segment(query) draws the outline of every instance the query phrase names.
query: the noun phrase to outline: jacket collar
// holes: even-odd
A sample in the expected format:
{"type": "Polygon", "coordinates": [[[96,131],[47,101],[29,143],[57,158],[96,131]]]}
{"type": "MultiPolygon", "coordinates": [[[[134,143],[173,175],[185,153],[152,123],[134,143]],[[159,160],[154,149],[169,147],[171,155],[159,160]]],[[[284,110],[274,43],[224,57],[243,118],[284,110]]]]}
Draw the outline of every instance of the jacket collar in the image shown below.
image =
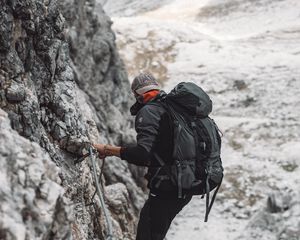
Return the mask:
{"type": "Polygon", "coordinates": [[[148,104],[146,103],[157,101],[165,96],[167,94],[162,90],[160,90],[158,94],[149,101],[148,101],[145,103],[141,103],[137,101],[131,106],[130,111],[130,112],[132,116],[136,116],[140,109],[146,105],[148,104]]]}

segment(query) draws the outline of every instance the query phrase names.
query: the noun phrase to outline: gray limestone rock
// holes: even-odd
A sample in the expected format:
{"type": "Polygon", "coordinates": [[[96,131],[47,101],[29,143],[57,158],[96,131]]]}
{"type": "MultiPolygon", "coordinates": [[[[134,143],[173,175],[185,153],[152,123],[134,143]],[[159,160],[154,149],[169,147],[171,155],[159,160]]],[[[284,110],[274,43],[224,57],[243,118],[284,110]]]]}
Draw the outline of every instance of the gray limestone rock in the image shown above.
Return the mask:
{"type": "MultiPolygon", "coordinates": [[[[74,161],[90,142],[121,144],[134,141],[135,136],[132,127],[133,123],[129,111],[129,106],[133,101],[124,65],[118,54],[115,42],[115,36],[111,29],[112,20],[102,11],[94,12],[95,0],[54,0],[50,1],[38,0],[0,0],[0,106],[11,120],[10,124],[5,120],[4,128],[6,132],[1,132],[1,164],[5,165],[0,169],[1,189],[6,195],[1,194],[0,201],[4,222],[0,222],[0,238],[15,239],[50,239],[103,239],[106,233],[102,210],[97,198],[93,206],[88,206],[95,189],[88,160],[74,166],[74,161]],[[47,167],[50,158],[59,168],[47,167]],[[17,231],[12,230],[11,225],[17,226],[17,231]]],[[[114,231],[118,239],[133,239],[137,213],[144,201],[144,193],[135,180],[143,176],[135,167],[128,168],[128,164],[116,158],[112,158],[107,161],[102,180],[108,190],[107,200],[114,224],[114,231]]],[[[1,109],[1,117],[5,119],[6,115],[1,109]]]]}
{"type": "MultiPolygon", "coordinates": [[[[30,141],[20,136],[16,131],[12,130],[7,113],[0,109],[0,178],[1,182],[0,187],[0,233],[1,239],[41,239],[45,237],[47,231],[52,231],[52,225],[61,220],[61,215],[70,210],[63,197],[63,187],[59,185],[61,182],[58,176],[59,170],[51,160],[48,154],[36,143],[30,141]]],[[[65,235],[70,235],[71,231],[70,219],[66,218],[63,222],[63,228],[58,232],[52,232],[56,239],[62,239],[65,235]]],[[[72,216],[68,212],[67,216],[72,216]]]]}
{"type": "Polygon", "coordinates": [[[7,101],[12,103],[16,102],[20,102],[24,100],[26,95],[24,87],[22,85],[18,84],[13,81],[10,87],[6,89],[6,99],[9,100],[7,101]]]}

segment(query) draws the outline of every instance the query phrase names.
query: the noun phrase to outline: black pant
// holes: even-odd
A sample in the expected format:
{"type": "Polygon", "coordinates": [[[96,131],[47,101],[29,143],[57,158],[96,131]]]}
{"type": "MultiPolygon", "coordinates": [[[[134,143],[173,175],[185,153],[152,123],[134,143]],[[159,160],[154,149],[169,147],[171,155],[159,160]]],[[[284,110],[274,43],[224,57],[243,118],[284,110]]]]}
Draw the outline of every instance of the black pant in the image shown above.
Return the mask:
{"type": "Polygon", "coordinates": [[[158,196],[152,196],[150,195],[144,206],[141,211],[138,225],[137,232],[136,240],[163,240],[169,228],[172,221],[175,217],[182,209],[191,199],[191,196],[186,197],[183,199],[170,199],[162,198],[158,196]]]}

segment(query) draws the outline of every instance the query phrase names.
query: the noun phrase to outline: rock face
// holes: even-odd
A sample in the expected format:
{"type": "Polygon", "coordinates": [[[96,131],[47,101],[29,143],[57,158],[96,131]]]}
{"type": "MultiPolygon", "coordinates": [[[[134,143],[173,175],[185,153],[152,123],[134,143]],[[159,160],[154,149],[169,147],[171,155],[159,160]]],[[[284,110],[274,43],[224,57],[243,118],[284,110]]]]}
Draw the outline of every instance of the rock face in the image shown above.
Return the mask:
{"type": "Polygon", "coordinates": [[[48,154],[36,143],[30,141],[22,137],[15,131],[11,129],[10,122],[6,113],[0,109],[0,137],[1,141],[0,152],[1,159],[0,164],[1,169],[0,174],[1,183],[0,188],[1,197],[0,214],[1,219],[0,224],[0,239],[41,239],[42,236],[50,235],[56,239],[69,239],[71,232],[70,224],[71,220],[70,210],[63,198],[63,189],[60,185],[61,182],[58,176],[59,170],[51,160],[48,154]],[[56,225],[62,223],[64,227],[57,229],[56,225]]]}
{"type": "MultiPolygon", "coordinates": [[[[1,167],[0,172],[2,188],[0,218],[0,238],[9,239],[53,239],[98,239],[104,239],[106,229],[103,213],[96,197],[94,205],[88,205],[94,192],[94,187],[88,161],[75,166],[74,159],[81,153],[84,145],[90,141],[117,144],[125,144],[135,141],[128,109],[131,101],[129,84],[124,66],[117,53],[114,34],[110,27],[112,23],[103,11],[94,14],[94,0],[67,0],[63,1],[31,0],[0,0],[0,96],[1,122],[1,167]],[[15,223],[19,226],[17,232],[11,229],[15,223]],[[57,165],[59,169],[52,166],[49,159],[57,165]],[[11,121],[9,125],[4,110],[11,121]]],[[[110,158],[104,168],[103,178],[106,200],[113,219],[114,232],[117,239],[133,239],[137,210],[141,207],[144,195],[133,179],[133,175],[124,161],[110,158]]],[[[139,178],[139,171],[131,167],[135,177],[139,178]]]]}

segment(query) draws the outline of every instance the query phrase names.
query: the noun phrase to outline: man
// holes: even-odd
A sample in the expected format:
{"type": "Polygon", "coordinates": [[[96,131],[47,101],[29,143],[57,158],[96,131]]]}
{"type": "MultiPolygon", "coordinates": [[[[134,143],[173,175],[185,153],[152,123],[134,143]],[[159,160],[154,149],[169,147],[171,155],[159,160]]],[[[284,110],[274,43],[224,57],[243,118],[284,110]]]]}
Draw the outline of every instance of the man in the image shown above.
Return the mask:
{"type": "Polygon", "coordinates": [[[151,187],[151,180],[160,167],[160,164],[155,156],[159,156],[166,163],[172,162],[173,138],[172,127],[169,119],[169,115],[159,103],[160,99],[167,94],[161,91],[155,78],[149,73],[142,73],[133,79],[131,87],[133,93],[136,99],[136,103],[130,109],[132,115],[136,116],[135,123],[135,127],[137,134],[137,145],[132,147],[121,147],[99,144],[93,144],[98,151],[101,158],[108,156],[116,156],[130,163],[140,166],[148,166],[148,172],[146,176],[150,190],[149,197],[141,211],[138,226],[136,240],[163,240],[168,230],[173,219],[187,203],[191,200],[192,196],[185,196],[182,198],[177,198],[177,192],[159,191],[161,192],[154,191],[151,187]]]}

